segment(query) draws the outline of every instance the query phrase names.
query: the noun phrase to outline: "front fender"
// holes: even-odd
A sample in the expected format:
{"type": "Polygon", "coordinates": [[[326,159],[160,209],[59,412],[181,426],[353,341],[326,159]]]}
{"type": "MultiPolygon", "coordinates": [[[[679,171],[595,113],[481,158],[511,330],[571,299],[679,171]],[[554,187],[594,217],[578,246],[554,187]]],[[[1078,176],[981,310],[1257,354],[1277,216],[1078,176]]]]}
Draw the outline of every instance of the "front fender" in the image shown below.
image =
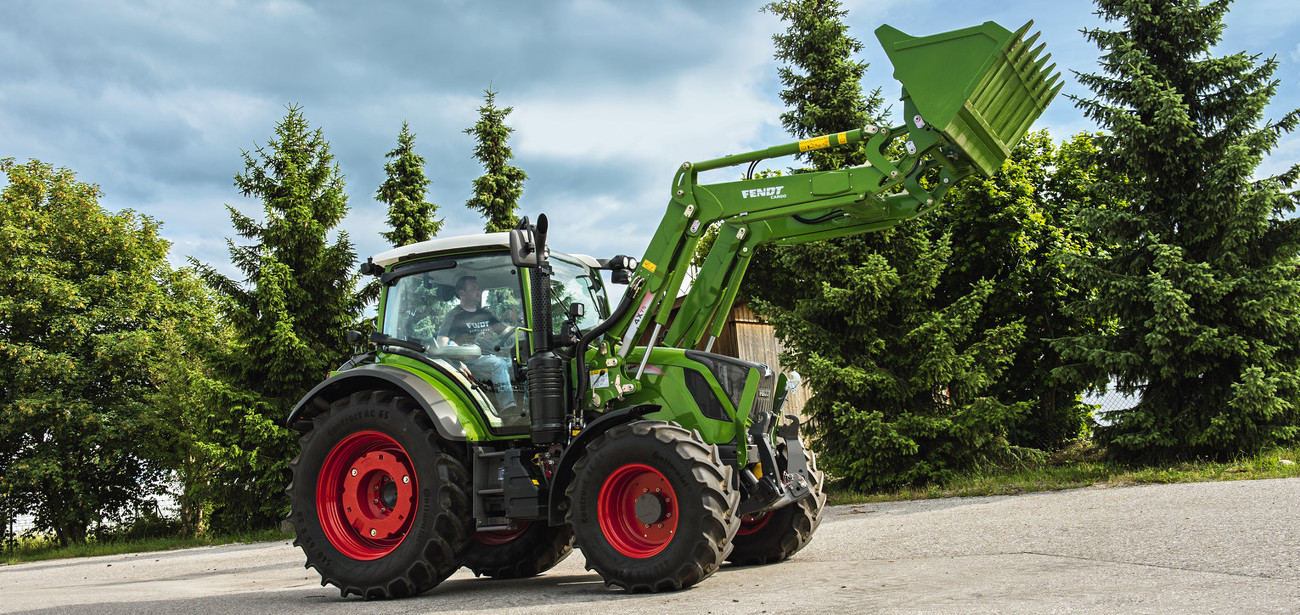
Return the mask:
{"type": "Polygon", "coordinates": [[[566,512],[561,505],[565,500],[565,491],[573,478],[572,469],[579,459],[583,455],[588,444],[596,438],[615,426],[642,418],[646,414],[659,410],[660,406],[645,404],[608,412],[588,425],[564,450],[554,475],[554,481],[550,488],[548,501],[549,519],[550,524],[555,525],[564,523],[566,512]]]}
{"type": "Polygon", "coordinates": [[[364,365],[335,374],[316,386],[297,403],[286,420],[286,426],[297,431],[306,432],[312,428],[312,418],[324,411],[336,400],[361,390],[386,388],[399,390],[417,402],[424,409],[442,438],[453,441],[466,441],[466,432],[451,403],[433,386],[409,371],[386,365],[364,365]]]}

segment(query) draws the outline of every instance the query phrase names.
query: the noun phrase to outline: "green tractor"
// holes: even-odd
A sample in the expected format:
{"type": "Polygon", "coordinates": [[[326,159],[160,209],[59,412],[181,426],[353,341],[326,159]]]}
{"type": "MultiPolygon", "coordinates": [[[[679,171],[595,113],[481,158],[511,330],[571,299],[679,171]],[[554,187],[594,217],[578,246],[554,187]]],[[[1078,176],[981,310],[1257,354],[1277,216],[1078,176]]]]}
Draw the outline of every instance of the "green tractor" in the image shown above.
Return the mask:
{"type": "Polygon", "coordinates": [[[606,583],[632,591],[676,590],[701,582],[725,563],[762,564],[785,560],[809,543],[823,516],[823,476],[784,403],[800,381],[762,365],[711,353],[755,248],[764,243],[794,243],[882,230],[935,209],[947,190],[971,173],[993,174],[1060,87],[1030,40],[991,23],[918,39],[883,25],[877,32],[902,83],[906,122],[897,127],[871,126],[738,155],[681,165],[674,178],[667,210],[643,257],[595,258],[549,251],[545,215],[508,233],[431,240],[378,254],[361,267],[382,283],[377,332],[365,340],[355,333],[356,354],[299,402],[286,423],[301,434],[301,453],[292,461],[291,520],[308,565],[347,595],[381,598],[419,595],[464,566],[478,575],[512,579],[541,574],[578,549],[606,583]],[[839,170],[702,185],[698,173],[769,159],[842,144],[865,147],[870,164],[839,170]],[[699,240],[711,225],[720,230],[679,309],[674,307],[699,240]],[[620,304],[610,309],[601,271],[626,288],[620,304]]]}

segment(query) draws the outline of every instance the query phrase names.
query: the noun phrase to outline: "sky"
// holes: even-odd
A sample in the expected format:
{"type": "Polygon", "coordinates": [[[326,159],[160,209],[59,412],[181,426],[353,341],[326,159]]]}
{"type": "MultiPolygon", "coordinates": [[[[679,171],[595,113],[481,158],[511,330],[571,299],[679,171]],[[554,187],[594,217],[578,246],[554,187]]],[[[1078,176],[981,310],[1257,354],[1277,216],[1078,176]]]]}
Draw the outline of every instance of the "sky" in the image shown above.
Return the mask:
{"type": "MultiPolygon", "coordinates": [[[[415,150],[425,158],[430,200],[445,221],[440,237],[483,232],[483,218],[464,206],[482,169],[472,157],[473,138],[463,131],[476,122],[485,89],[494,89],[499,106],[510,106],[514,163],[528,173],[519,215],[549,215],[553,248],[598,256],[641,255],[663,213],[673,173],[679,164],[791,142],[779,123],[783,107],[771,37],[785,28],[756,1],[686,0],[542,0],[204,1],[0,0],[0,158],[35,159],[73,170],[81,181],[100,185],[105,210],[133,209],[160,221],[178,266],[190,256],[238,278],[228,257],[227,237],[244,244],[232,227],[226,205],[259,219],[262,205],[238,194],[232,179],[243,171],[242,153],[266,144],[289,105],[299,105],[312,126],[322,130],[346,179],[350,213],[339,228],[347,232],[361,260],[390,247],[378,234],[386,229],[386,206],[373,199],[404,120],[416,135],[415,150]]],[[[864,91],[881,87],[888,102],[896,103],[900,88],[873,33],[881,23],[920,36],[995,21],[1012,30],[1032,19],[1067,81],[1062,93],[1089,97],[1070,72],[1098,73],[1098,50],[1078,30],[1102,25],[1092,3],[1079,0],[845,0],[850,35],[863,42],[864,91]]],[[[1267,115],[1272,120],[1300,106],[1300,9],[1293,0],[1238,0],[1233,6],[1217,56],[1242,51],[1277,58],[1280,86],[1267,115]]],[[[1094,127],[1066,97],[1058,97],[1036,125],[1059,139],[1094,127]]],[[[1300,136],[1288,135],[1260,171],[1277,172],[1300,160],[1300,136]]],[[[894,104],[893,124],[902,123],[900,104],[894,104]]]]}

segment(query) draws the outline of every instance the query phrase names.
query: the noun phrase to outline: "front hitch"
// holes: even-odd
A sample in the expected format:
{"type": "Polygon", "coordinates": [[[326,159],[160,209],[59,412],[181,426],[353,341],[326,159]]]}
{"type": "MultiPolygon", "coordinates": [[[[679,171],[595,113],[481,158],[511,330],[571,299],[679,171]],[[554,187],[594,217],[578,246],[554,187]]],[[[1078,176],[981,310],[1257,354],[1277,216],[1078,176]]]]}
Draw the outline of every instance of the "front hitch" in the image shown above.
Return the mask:
{"type": "Polygon", "coordinates": [[[739,505],[738,514],[743,515],[757,514],[781,508],[812,496],[810,471],[806,462],[806,454],[799,437],[800,422],[795,415],[785,415],[789,422],[777,428],[777,434],[785,444],[786,460],[786,469],[782,471],[776,461],[775,455],[768,438],[758,438],[756,446],[760,465],[763,470],[763,477],[757,478],[746,468],[741,470],[741,480],[749,488],[750,496],[739,505]]]}

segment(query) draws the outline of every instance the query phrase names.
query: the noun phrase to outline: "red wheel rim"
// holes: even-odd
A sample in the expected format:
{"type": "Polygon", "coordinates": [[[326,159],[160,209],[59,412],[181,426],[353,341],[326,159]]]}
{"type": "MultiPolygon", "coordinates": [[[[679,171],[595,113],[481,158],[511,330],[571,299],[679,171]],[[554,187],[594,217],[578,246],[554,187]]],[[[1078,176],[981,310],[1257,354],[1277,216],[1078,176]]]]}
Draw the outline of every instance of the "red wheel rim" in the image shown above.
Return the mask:
{"type": "Polygon", "coordinates": [[[511,543],[523,535],[530,526],[532,522],[524,521],[518,523],[517,528],[510,530],[505,530],[483,531],[477,532],[473,537],[474,542],[489,546],[499,546],[511,543]]]}
{"type": "Polygon", "coordinates": [[[644,464],[629,464],[619,468],[608,477],[602,486],[598,500],[598,521],[604,536],[619,553],[632,558],[647,558],[656,555],[665,549],[675,535],[679,517],[677,496],[665,476],[657,470],[644,464]]]}
{"type": "Polygon", "coordinates": [[[770,522],[772,515],[770,511],[761,513],[749,514],[742,516],[741,524],[737,532],[738,536],[750,535],[756,533],[762,529],[770,522]]]}
{"type": "Polygon", "coordinates": [[[392,437],[378,431],[362,431],[350,435],[338,443],[328,454],[318,477],[316,495],[316,509],[325,537],[341,554],[356,560],[375,560],[387,555],[397,548],[409,531],[418,504],[416,476],[408,454],[392,437]]]}

